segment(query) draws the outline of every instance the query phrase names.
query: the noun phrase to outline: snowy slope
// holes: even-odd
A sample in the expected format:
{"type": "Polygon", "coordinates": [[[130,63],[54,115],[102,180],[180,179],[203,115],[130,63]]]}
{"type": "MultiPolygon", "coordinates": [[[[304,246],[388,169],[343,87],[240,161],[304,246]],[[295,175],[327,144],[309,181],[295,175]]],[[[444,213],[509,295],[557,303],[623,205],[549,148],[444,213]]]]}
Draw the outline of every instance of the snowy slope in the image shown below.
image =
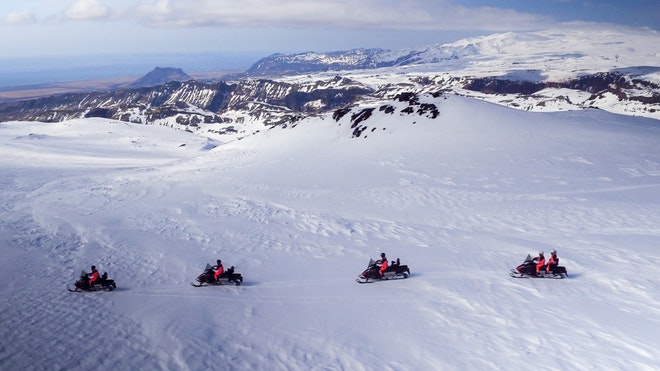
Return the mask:
{"type": "Polygon", "coordinates": [[[0,344],[0,369],[119,369],[336,370],[527,369],[532,361],[537,369],[656,369],[660,358],[660,256],[657,249],[660,242],[660,131],[657,120],[620,116],[597,110],[557,113],[536,113],[513,110],[467,97],[437,97],[440,116],[435,120],[373,112],[369,134],[353,139],[349,121],[323,116],[307,119],[288,129],[277,128],[219,146],[186,132],[91,119],[54,124],[0,123],[0,316],[3,335],[0,344]],[[570,275],[566,280],[520,280],[507,275],[529,253],[556,248],[570,275]],[[381,250],[409,265],[414,275],[406,280],[360,285],[352,280],[381,250]],[[219,258],[245,276],[244,286],[194,288],[189,285],[207,263],[219,258]],[[120,286],[114,292],[70,293],[63,288],[93,263],[109,273],[120,286]]]}
{"type": "Polygon", "coordinates": [[[392,69],[398,71],[441,71],[466,76],[502,76],[507,78],[537,81],[559,81],[594,73],[633,68],[647,68],[635,75],[657,83],[660,79],[657,67],[660,54],[659,44],[660,34],[655,30],[644,28],[618,27],[613,25],[596,28],[576,24],[554,29],[526,32],[507,32],[459,40],[455,42],[399,50],[363,49],[324,53],[310,52],[289,55],[275,54],[258,61],[245,73],[249,76],[288,75],[306,75],[310,73],[327,71],[332,74],[342,71],[378,69],[386,71],[392,69]]]}
{"type": "MultiPolygon", "coordinates": [[[[448,91],[527,111],[548,112],[575,110],[594,107],[614,113],[660,119],[660,106],[658,102],[660,78],[660,35],[656,30],[620,27],[586,28],[578,26],[520,33],[509,32],[461,40],[451,43],[394,51],[381,51],[380,58],[384,68],[341,71],[341,75],[377,90],[391,90],[395,86],[408,91],[448,91]],[[476,79],[488,79],[535,84],[547,84],[546,88],[535,89],[531,92],[483,91],[467,88],[468,82],[476,79]],[[617,76],[603,87],[596,80],[607,74],[617,76]]],[[[312,79],[307,73],[296,76],[287,76],[279,79],[287,82],[303,84],[315,79],[336,77],[337,71],[318,72],[312,79]]]]}
{"type": "MultiPolygon", "coordinates": [[[[637,76],[656,83],[660,82],[660,75],[657,68],[660,55],[660,35],[657,31],[643,28],[609,27],[586,29],[579,26],[519,33],[510,32],[459,40],[453,43],[433,45],[422,48],[397,51],[383,57],[392,60],[412,54],[416,55],[415,64],[402,68],[407,71],[437,71],[450,72],[454,75],[475,76],[501,76],[511,79],[519,79],[527,81],[559,81],[594,73],[639,68],[637,76]]],[[[626,72],[635,74],[632,70],[626,72]]]]}

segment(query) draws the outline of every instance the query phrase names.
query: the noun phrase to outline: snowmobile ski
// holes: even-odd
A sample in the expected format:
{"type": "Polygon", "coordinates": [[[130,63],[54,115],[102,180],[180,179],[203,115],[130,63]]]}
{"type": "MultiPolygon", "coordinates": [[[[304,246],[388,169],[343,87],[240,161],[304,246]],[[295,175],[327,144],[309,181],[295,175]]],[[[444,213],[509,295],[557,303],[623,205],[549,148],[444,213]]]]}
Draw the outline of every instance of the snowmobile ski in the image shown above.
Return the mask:
{"type": "Polygon", "coordinates": [[[526,278],[526,279],[530,278],[530,277],[520,273],[516,272],[510,272],[510,276],[514,278],[526,278]]]}
{"type": "Polygon", "coordinates": [[[375,280],[367,278],[359,277],[355,279],[356,282],[361,284],[368,283],[374,283],[375,281],[375,280]]]}
{"type": "Polygon", "coordinates": [[[538,275],[533,275],[519,272],[514,269],[511,269],[510,276],[514,278],[525,278],[527,279],[532,278],[549,279],[547,278],[554,279],[561,279],[565,278],[565,276],[561,274],[557,274],[541,272],[540,271],[538,275]]]}

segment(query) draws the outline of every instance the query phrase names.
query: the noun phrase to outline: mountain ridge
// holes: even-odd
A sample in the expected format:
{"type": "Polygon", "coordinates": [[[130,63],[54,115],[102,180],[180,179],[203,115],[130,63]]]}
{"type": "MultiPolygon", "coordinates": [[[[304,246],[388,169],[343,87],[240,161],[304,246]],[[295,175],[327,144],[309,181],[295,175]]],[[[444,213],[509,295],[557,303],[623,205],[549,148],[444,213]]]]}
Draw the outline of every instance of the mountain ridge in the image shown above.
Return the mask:
{"type": "Polygon", "coordinates": [[[322,114],[332,115],[338,111],[371,104],[386,106],[388,101],[406,94],[417,96],[451,94],[469,96],[517,109],[542,112],[597,108],[625,115],[636,115],[660,119],[660,62],[651,42],[660,40],[657,33],[613,34],[609,31],[597,31],[587,34],[555,31],[519,34],[507,33],[395,52],[382,49],[355,49],[345,52],[320,53],[312,52],[289,55],[277,54],[259,61],[243,76],[225,82],[173,81],[149,87],[133,87],[106,92],[65,94],[0,106],[0,120],[59,121],[82,117],[101,117],[139,123],[158,124],[214,136],[224,141],[238,139],[264,128],[293,125],[306,117],[322,114]],[[621,52],[611,50],[614,44],[621,52]]]}

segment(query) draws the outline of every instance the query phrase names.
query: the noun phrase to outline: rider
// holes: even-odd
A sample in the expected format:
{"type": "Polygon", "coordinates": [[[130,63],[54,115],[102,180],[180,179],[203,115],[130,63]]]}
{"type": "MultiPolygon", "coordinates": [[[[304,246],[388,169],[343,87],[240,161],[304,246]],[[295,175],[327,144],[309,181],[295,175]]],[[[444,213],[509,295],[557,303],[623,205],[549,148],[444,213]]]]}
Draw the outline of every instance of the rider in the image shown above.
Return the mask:
{"type": "Polygon", "coordinates": [[[99,280],[99,273],[97,270],[95,265],[92,265],[91,268],[91,272],[88,277],[88,282],[89,288],[91,288],[95,282],[99,280]]]}
{"type": "Polygon", "coordinates": [[[536,261],[536,274],[538,275],[540,271],[540,270],[545,264],[545,259],[543,251],[539,251],[539,256],[534,258],[533,261],[536,261]]]}
{"type": "Polygon", "coordinates": [[[224,273],[224,268],[220,259],[218,259],[217,261],[217,265],[213,268],[215,269],[214,276],[215,281],[217,282],[219,277],[224,273]]]}
{"type": "Polygon", "coordinates": [[[380,267],[379,272],[378,272],[380,277],[382,278],[384,272],[388,267],[388,260],[385,253],[381,253],[380,255],[381,259],[376,262],[376,265],[380,267]]]}
{"type": "Polygon", "coordinates": [[[550,253],[552,254],[551,255],[548,261],[548,263],[546,267],[546,273],[549,273],[555,269],[558,264],[559,260],[556,250],[552,249],[550,253]]]}

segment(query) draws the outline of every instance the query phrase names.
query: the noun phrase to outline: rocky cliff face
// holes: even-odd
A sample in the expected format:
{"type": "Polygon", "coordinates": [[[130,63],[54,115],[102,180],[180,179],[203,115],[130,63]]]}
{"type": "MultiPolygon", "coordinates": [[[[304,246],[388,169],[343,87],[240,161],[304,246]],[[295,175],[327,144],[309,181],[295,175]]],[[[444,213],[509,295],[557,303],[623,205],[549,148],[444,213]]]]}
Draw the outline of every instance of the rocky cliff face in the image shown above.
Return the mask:
{"type": "Polygon", "coordinates": [[[660,85],[653,82],[640,79],[618,72],[605,72],[578,77],[570,80],[554,82],[550,81],[536,82],[509,80],[491,77],[468,79],[462,82],[463,89],[468,92],[483,93],[484,97],[515,108],[520,108],[528,110],[542,110],[546,107],[564,107],[564,109],[593,108],[605,109],[615,112],[654,117],[660,110],[660,85]]]}
{"type": "Polygon", "coordinates": [[[15,120],[52,122],[83,117],[103,117],[133,122],[150,123],[157,117],[169,116],[176,112],[185,112],[191,107],[212,113],[220,110],[232,88],[230,85],[224,83],[206,84],[193,81],[185,82],[173,82],[153,87],[115,90],[110,92],[100,92],[65,94],[24,101],[0,108],[0,121],[15,120]]]}
{"type": "Polygon", "coordinates": [[[317,113],[329,110],[352,103],[360,97],[373,92],[368,87],[356,81],[337,76],[329,80],[321,80],[303,84],[295,84],[270,80],[246,80],[238,83],[229,98],[227,108],[235,110],[244,108],[248,104],[255,102],[261,102],[271,105],[285,107],[291,110],[306,113],[317,113]]]}
{"type": "Polygon", "coordinates": [[[194,81],[178,82],[174,81],[152,87],[125,89],[107,92],[64,94],[0,106],[0,121],[30,121],[57,122],[79,117],[100,117],[136,123],[165,125],[190,130],[198,130],[203,124],[218,124],[212,130],[216,132],[239,132],[236,126],[245,126],[245,123],[257,122],[266,127],[291,124],[310,114],[315,114],[351,104],[372,92],[370,88],[356,81],[340,77],[334,77],[329,79],[303,83],[290,83],[271,80],[243,80],[236,83],[205,83],[194,81]]]}

